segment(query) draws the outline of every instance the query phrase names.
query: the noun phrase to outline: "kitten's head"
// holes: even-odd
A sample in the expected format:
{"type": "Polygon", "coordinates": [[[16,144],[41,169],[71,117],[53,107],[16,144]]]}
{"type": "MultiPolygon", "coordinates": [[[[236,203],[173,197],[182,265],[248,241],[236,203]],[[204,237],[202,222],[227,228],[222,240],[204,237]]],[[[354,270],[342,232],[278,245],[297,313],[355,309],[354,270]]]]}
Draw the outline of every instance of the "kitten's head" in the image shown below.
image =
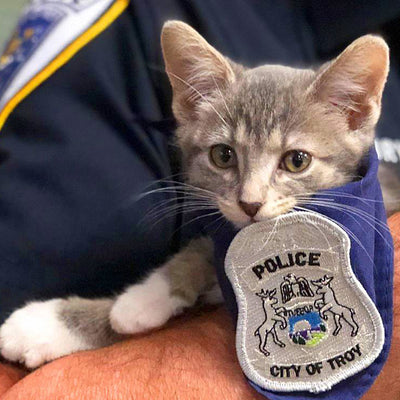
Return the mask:
{"type": "Polygon", "coordinates": [[[323,189],[339,186],[357,178],[360,163],[374,141],[374,128],[379,117],[382,93],[387,76],[389,63],[388,48],[383,39],[370,35],[359,38],[334,60],[316,71],[271,65],[248,69],[234,63],[223,56],[188,25],[177,21],[169,21],[164,26],[161,39],[166,68],[173,90],[173,111],[178,123],[177,140],[182,150],[184,166],[191,184],[213,192],[218,206],[226,218],[239,227],[288,212],[303,198],[323,189]]]}

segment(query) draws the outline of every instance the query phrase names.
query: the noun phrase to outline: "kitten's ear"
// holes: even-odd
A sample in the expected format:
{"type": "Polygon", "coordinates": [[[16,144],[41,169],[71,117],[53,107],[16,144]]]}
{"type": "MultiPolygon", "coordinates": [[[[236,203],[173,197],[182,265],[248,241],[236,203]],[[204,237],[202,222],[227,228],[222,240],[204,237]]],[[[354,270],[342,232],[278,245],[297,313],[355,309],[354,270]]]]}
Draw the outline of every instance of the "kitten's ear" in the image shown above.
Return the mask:
{"type": "Polygon", "coordinates": [[[196,119],[196,109],[199,104],[207,100],[215,90],[221,91],[225,88],[227,84],[234,81],[235,77],[234,73],[228,61],[216,50],[198,33],[188,25],[179,21],[167,21],[163,27],[161,37],[161,44],[167,73],[171,83],[173,91],[173,109],[175,116],[179,122],[196,119]]]}
{"type": "Polygon", "coordinates": [[[319,73],[313,87],[314,93],[319,101],[328,102],[333,106],[338,108],[347,115],[350,130],[357,130],[366,125],[374,125],[379,118],[382,94],[389,70],[389,50],[387,44],[382,38],[371,35],[366,35],[356,40],[344,50],[341,54],[319,73]]]}

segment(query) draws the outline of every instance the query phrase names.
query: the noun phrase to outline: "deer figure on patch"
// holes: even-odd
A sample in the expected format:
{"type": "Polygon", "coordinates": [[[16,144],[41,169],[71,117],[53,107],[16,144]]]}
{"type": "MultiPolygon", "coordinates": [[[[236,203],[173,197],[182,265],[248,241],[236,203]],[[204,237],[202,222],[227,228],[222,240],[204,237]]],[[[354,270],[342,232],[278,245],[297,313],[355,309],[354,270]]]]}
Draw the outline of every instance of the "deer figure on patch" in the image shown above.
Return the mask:
{"type": "Polygon", "coordinates": [[[276,325],[279,321],[280,325],[280,329],[285,329],[287,325],[286,319],[279,314],[284,308],[275,308],[274,305],[276,305],[278,301],[275,297],[276,289],[270,291],[262,289],[259,293],[255,294],[262,299],[265,318],[264,322],[258,327],[254,333],[254,336],[258,336],[260,340],[259,349],[265,356],[269,356],[270,352],[266,349],[268,336],[271,335],[273,342],[277,345],[281,347],[285,347],[285,344],[279,340],[276,330],[276,325]]]}
{"type": "Polygon", "coordinates": [[[352,329],[351,336],[353,337],[357,335],[359,327],[354,318],[356,312],[352,308],[342,305],[337,301],[335,293],[330,284],[334,277],[325,276],[315,281],[311,281],[312,284],[317,287],[316,293],[323,296],[314,302],[315,307],[319,310],[320,317],[325,320],[328,320],[327,312],[331,312],[334,318],[335,326],[333,333],[334,337],[338,334],[342,328],[341,320],[345,321],[352,329]]]}

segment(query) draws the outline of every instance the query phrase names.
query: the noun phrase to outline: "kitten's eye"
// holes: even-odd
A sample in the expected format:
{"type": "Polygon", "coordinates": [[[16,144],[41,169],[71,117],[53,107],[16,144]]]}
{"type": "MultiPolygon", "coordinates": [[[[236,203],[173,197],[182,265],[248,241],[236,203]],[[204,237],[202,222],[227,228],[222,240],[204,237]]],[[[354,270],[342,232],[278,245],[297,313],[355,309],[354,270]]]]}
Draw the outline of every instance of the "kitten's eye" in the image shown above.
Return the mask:
{"type": "Polygon", "coordinates": [[[219,168],[225,169],[233,167],[237,165],[237,158],[234,149],[227,145],[223,144],[219,144],[211,147],[209,154],[211,162],[219,168]]]}
{"type": "Polygon", "coordinates": [[[301,172],[309,166],[311,162],[311,155],[303,151],[294,150],[285,154],[282,160],[281,167],[286,170],[290,172],[295,173],[301,172]]]}

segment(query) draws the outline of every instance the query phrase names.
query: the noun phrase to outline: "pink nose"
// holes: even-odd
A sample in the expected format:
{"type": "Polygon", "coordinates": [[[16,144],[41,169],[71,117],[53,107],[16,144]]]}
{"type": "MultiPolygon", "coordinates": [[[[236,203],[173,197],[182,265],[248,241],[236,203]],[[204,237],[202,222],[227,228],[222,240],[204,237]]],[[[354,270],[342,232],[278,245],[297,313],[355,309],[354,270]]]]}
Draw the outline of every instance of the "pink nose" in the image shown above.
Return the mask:
{"type": "Polygon", "coordinates": [[[240,206],[246,214],[250,217],[254,217],[262,206],[262,203],[257,202],[253,203],[249,203],[241,201],[239,201],[239,204],[240,206]]]}

